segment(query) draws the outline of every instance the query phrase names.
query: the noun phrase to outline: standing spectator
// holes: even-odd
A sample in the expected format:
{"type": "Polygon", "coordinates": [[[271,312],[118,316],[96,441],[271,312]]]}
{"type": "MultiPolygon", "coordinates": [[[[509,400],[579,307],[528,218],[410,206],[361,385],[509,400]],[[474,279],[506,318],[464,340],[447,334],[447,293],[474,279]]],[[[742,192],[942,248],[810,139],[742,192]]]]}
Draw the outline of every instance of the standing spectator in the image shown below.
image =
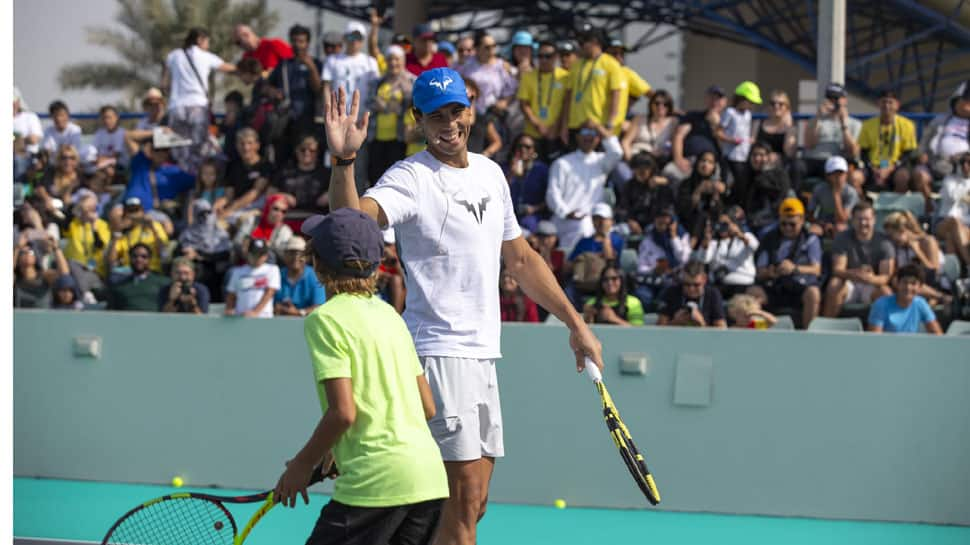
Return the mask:
{"type": "Polygon", "coordinates": [[[411,107],[413,87],[415,76],[405,68],[405,52],[400,46],[392,45],[387,48],[385,55],[387,70],[385,74],[375,86],[375,92],[367,103],[372,116],[373,130],[369,132],[373,139],[369,145],[368,179],[376,181],[392,165],[406,156],[405,127],[405,116],[411,107]]]}
{"type": "Polygon", "coordinates": [[[516,79],[520,80],[522,76],[534,70],[533,57],[535,42],[531,33],[524,30],[519,30],[512,35],[511,46],[511,72],[516,79]]]}
{"type": "Polygon", "coordinates": [[[704,240],[697,250],[695,259],[704,263],[709,268],[711,284],[720,289],[725,298],[740,293],[755,283],[756,270],[754,257],[760,243],[753,233],[744,229],[744,212],[739,206],[733,206],[720,214],[712,230],[712,238],[704,240]]]}
{"type": "Polygon", "coordinates": [[[151,271],[162,273],[162,256],[163,250],[169,241],[168,235],[161,223],[145,212],[139,197],[130,197],[125,200],[122,221],[123,229],[119,232],[113,232],[106,251],[106,261],[111,268],[129,266],[133,266],[127,259],[137,245],[143,245],[150,249],[150,261],[148,265],[151,271]]]}
{"type": "Polygon", "coordinates": [[[679,283],[666,290],[659,308],[658,325],[727,328],[723,301],[720,292],[707,284],[707,276],[703,263],[691,261],[682,270],[679,283]]]}
{"type": "Polygon", "coordinates": [[[763,142],[770,148],[769,161],[774,168],[787,168],[795,157],[797,149],[797,131],[791,111],[791,103],[787,94],[783,91],[776,90],[771,92],[767,117],[759,123],[755,142],[763,142]]]}
{"type": "Polygon", "coordinates": [[[412,33],[413,41],[413,51],[408,53],[406,57],[406,69],[417,77],[427,70],[449,67],[447,59],[442,53],[435,51],[435,33],[429,24],[423,23],[415,26],[412,33]]]}
{"type": "Polygon", "coordinates": [[[702,111],[690,111],[680,117],[678,126],[671,141],[671,162],[664,168],[664,174],[677,184],[690,175],[695,158],[706,152],[714,154],[716,161],[720,162],[721,150],[716,138],[715,133],[720,123],[721,114],[726,106],[727,102],[724,90],[720,86],[713,85],[708,88],[705,96],[706,108],[702,111]]]}
{"type": "Polygon", "coordinates": [[[942,335],[942,330],[930,305],[919,293],[924,281],[924,273],[918,264],[912,264],[901,267],[893,276],[894,293],[879,298],[871,306],[868,319],[868,331],[876,333],[920,333],[919,326],[924,325],[927,332],[934,335],[942,335]]]}
{"type": "Polygon", "coordinates": [[[303,238],[294,235],[287,243],[283,255],[284,266],[280,267],[280,288],[274,296],[274,316],[294,316],[305,317],[326,301],[326,294],[312,267],[307,267],[307,245],[303,238]]]}
{"type": "Polygon", "coordinates": [[[649,153],[654,159],[661,170],[671,158],[671,148],[672,138],[678,125],[678,119],[673,113],[673,101],[667,90],[659,89],[650,96],[647,115],[639,114],[634,116],[628,126],[623,138],[624,159],[630,161],[632,157],[642,152],[649,153]]]}
{"type": "Polygon", "coordinates": [[[251,318],[272,318],[274,310],[273,301],[275,294],[281,287],[280,270],[277,266],[267,263],[270,248],[266,241],[259,239],[254,239],[248,242],[246,251],[247,263],[231,269],[226,289],[225,315],[230,316],[241,316],[251,318]]]}
{"type": "Polygon", "coordinates": [[[801,325],[806,328],[819,313],[821,300],[820,279],[822,268],[822,248],[820,238],[805,228],[805,210],[801,201],[793,196],[784,200],[779,207],[780,220],[777,227],[768,230],[761,239],[757,256],[757,281],[765,290],[767,299],[772,308],[789,307],[801,309],[801,325]]]}
{"type": "Polygon", "coordinates": [[[762,309],[759,301],[756,297],[746,294],[736,294],[727,302],[727,314],[731,321],[731,327],[735,328],[758,329],[767,329],[773,326],[777,322],[777,318],[772,314],[762,309]]]}
{"type": "Polygon", "coordinates": [[[937,116],[923,132],[919,147],[921,167],[915,170],[914,176],[920,179],[919,186],[950,174],[959,172],[959,164],[954,169],[954,159],[970,151],[970,79],[960,84],[949,99],[950,112],[937,116]]]}
{"type": "Polygon", "coordinates": [[[235,26],[234,35],[236,45],[244,50],[242,58],[253,58],[258,60],[263,70],[262,77],[267,78],[273,70],[281,61],[293,58],[294,54],[289,44],[279,38],[264,38],[257,35],[252,28],[244,24],[239,24],[235,26]]]}
{"type": "Polygon", "coordinates": [[[209,51],[210,39],[207,31],[200,28],[193,28],[187,34],[181,48],[174,50],[167,55],[162,78],[162,88],[168,90],[169,102],[168,109],[169,124],[175,132],[191,140],[192,144],[177,153],[180,165],[189,172],[194,172],[202,157],[202,147],[208,138],[210,119],[209,77],[213,70],[225,73],[235,72],[236,68],[209,51]]]}
{"type": "Polygon", "coordinates": [[[108,105],[101,108],[99,112],[102,126],[94,134],[93,144],[97,151],[98,158],[112,159],[123,165],[127,165],[125,138],[126,132],[124,128],[119,125],[119,114],[115,107],[108,105]]]}
{"type": "Polygon", "coordinates": [[[482,115],[494,108],[493,113],[498,114],[505,112],[514,98],[517,90],[517,83],[502,59],[496,54],[498,45],[495,39],[486,31],[478,31],[475,36],[476,56],[462,65],[460,73],[465,79],[474,81],[480,92],[477,100],[474,106],[477,114],[482,115]]]}
{"type": "Polygon", "coordinates": [[[198,198],[191,205],[193,209],[189,224],[179,235],[179,250],[182,255],[192,260],[198,268],[198,280],[206,286],[213,301],[223,301],[223,282],[231,257],[232,242],[227,232],[220,226],[209,202],[198,198]]]}
{"type": "Polygon", "coordinates": [[[826,160],[825,167],[826,183],[817,185],[814,190],[809,208],[813,221],[812,229],[815,234],[825,237],[832,237],[846,229],[854,208],[860,201],[859,195],[854,187],[848,183],[848,165],[845,159],[836,155],[826,160]]]}
{"type": "Polygon", "coordinates": [[[572,69],[578,59],[578,47],[575,42],[568,40],[557,42],[556,47],[561,67],[568,72],[572,69]]]}
{"type": "Polygon", "coordinates": [[[936,234],[944,242],[946,252],[957,255],[965,267],[970,267],[970,150],[955,157],[956,167],[955,171],[944,178],[940,193],[941,199],[939,213],[941,220],[936,229],[936,234]]]}
{"type": "Polygon", "coordinates": [[[288,115],[289,121],[285,130],[283,146],[279,147],[277,156],[281,159],[289,156],[301,137],[315,130],[314,118],[318,110],[317,101],[322,88],[321,73],[323,64],[310,54],[311,34],[308,28],[298,24],[290,28],[289,37],[293,53],[292,59],[282,59],[271,72],[267,80],[271,88],[266,90],[280,101],[277,107],[288,115]]]}
{"type": "Polygon", "coordinates": [[[736,87],[734,94],[733,105],[725,109],[721,117],[719,128],[716,135],[719,140],[732,177],[732,186],[740,179],[745,177],[748,157],[750,152],[752,141],[752,108],[756,105],[760,105],[762,101],[759,87],[754,82],[744,81],[736,87]]]}
{"type": "Polygon", "coordinates": [[[323,58],[321,60],[325,61],[326,58],[342,52],[343,48],[343,38],[340,32],[334,31],[325,32],[322,37],[322,42],[324,54],[323,58]]]}
{"type": "Polygon", "coordinates": [[[604,126],[608,133],[615,134],[623,120],[620,116],[621,96],[629,91],[627,85],[628,79],[619,62],[611,56],[603,52],[605,41],[603,32],[587,25],[579,35],[582,62],[575,64],[570,70],[566,85],[567,91],[564,95],[562,109],[566,122],[562,124],[560,136],[564,142],[571,143],[575,141],[575,135],[589,119],[604,126]]]}
{"type": "Polygon", "coordinates": [[[264,159],[260,153],[260,144],[259,137],[256,131],[250,128],[244,128],[237,133],[236,140],[236,146],[240,160],[228,163],[226,174],[226,180],[229,186],[228,197],[230,202],[224,213],[229,216],[236,212],[243,212],[257,210],[263,206],[270,181],[274,170],[272,165],[264,159]]]}
{"type": "Polygon", "coordinates": [[[711,225],[724,207],[724,195],[726,191],[726,185],[723,180],[717,160],[717,155],[709,150],[699,154],[693,166],[693,171],[688,179],[684,180],[679,186],[677,195],[678,209],[678,215],[694,239],[700,237],[704,230],[706,225],[711,225]]]}
{"type": "MultiPolygon", "coordinates": [[[[491,113],[485,114],[479,114],[473,110],[472,115],[472,125],[469,130],[467,147],[470,152],[481,154],[491,159],[502,149],[502,141],[494,121],[497,117],[491,113]]],[[[473,107],[480,98],[480,90],[474,80],[464,78],[468,98],[473,107]]]]}
{"type": "Polygon", "coordinates": [[[823,315],[829,317],[837,317],[844,304],[860,303],[869,304],[879,297],[890,293],[889,282],[894,269],[895,255],[893,244],[885,235],[875,232],[875,214],[871,204],[863,200],[852,211],[852,228],[836,235],[832,252],[832,275],[827,286],[824,300],[823,315]]]}
{"type": "Polygon", "coordinates": [[[676,200],[675,195],[667,179],[659,174],[658,166],[655,157],[647,152],[640,152],[630,160],[630,166],[633,171],[633,176],[628,182],[624,184],[618,198],[615,212],[618,223],[625,222],[632,234],[641,234],[645,228],[649,226],[660,209],[674,205],[676,200]]]}
{"type": "Polygon", "coordinates": [[[512,156],[506,168],[506,173],[509,184],[512,202],[520,225],[531,232],[535,232],[539,222],[549,214],[545,201],[549,178],[549,166],[539,159],[536,150],[536,141],[531,137],[525,134],[521,134],[513,141],[512,150],[512,156]]]}
{"type": "Polygon", "coordinates": [[[673,205],[667,205],[658,209],[651,224],[647,226],[638,249],[637,282],[635,293],[644,306],[649,306],[662,291],[674,283],[674,275],[688,262],[691,251],[690,237],[686,230],[680,229],[677,223],[673,205]]]}
{"type": "Polygon", "coordinates": [[[99,217],[97,211],[97,198],[90,194],[79,198],[74,216],[64,233],[65,246],[64,253],[73,274],[80,283],[83,292],[100,291],[103,287],[102,279],[107,278],[107,267],[105,261],[105,251],[111,239],[111,231],[107,222],[99,217]]]}
{"type": "MultiPolygon", "coordinates": [[[[149,131],[126,131],[126,147],[131,160],[129,166],[130,177],[124,195],[125,200],[136,198],[144,210],[150,212],[159,220],[166,224],[166,232],[172,232],[170,214],[178,214],[178,202],[181,197],[191,191],[195,184],[195,177],[171,161],[171,151],[166,142],[155,142],[155,138],[148,138],[143,144],[139,144],[139,139],[147,136],[149,131]]],[[[113,225],[117,225],[122,212],[121,207],[116,207],[108,213],[113,225]]]]}
{"type": "Polygon", "coordinates": [[[587,299],[583,307],[583,316],[587,323],[607,324],[625,326],[640,326],[644,325],[643,317],[644,313],[641,302],[632,295],[628,294],[626,278],[621,270],[616,266],[611,265],[604,268],[600,276],[596,295],[587,299]]]}
{"type": "Polygon", "coordinates": [[[553,43],[547,41],[539,43],[538,54],[538,69],[521,74],[517,95],[521,110],[525,118],[524,134],[534,139],[539,157],[544,161],[548,161],[551,155],[558,152],[561,147],[558,142],[562,108],[568,72],[556,66],[556,49],[553,43]]]}
{"type": "Polygon", "coordinates": [[[622,158],[622,151],[618,139],[603,126],[590,119],[579,132],[577,137],[579,149],[561,157],[552,163],[550,170],[549,184],[546,195],[546,201],[553,216],[552,220],[558,230],[559,248],[569,253],[580,238],[592,235],[593,231],[592,221],[589,215],[594,204],[603,201],[603,191],[608,175],[622,158]],[[595,151],[602,140],[604,152],[595,151]]]}
{"type": "Polygon", "coordinates": [[[538,309],[537,304],[522,292],[516,279],[504,269],[500,276],[500,298],[501,322],[530,322],[534,323],[539,321],[538,309]]]}
{"type": "Polygon", "coordinates": [[[271,183],[275,190],[286,195],[291,205],[289,218],[301,219],[313,214],[329,211],[328,188],[330,175],[329,170],[322,165],[320,158],[320,143],[314,135],[305,135],[295,148],[295,158],[283,169],[278,171],[271,183]]]}
{"type": "Polygon", "coordinates": [[[748,159],[748,167],[742,171],[742,178],[735,180],[729,200],[734,204],[741,206],[747,215],[749,228],[757,232],[777,221],[776,211],[784,199],[794,195],[789,177],[782,163],[773,163],[770,158],[772,151],[768,144],[756,141],[751,147],[748,159]]]}
{"type": "Polygon", "coordinates": [[[152,87],[144,93],[141,104],[144,112],[143,117],[139,119],[136,125],[136,130],[145,131],[149,131],[159,127],[168,125],[164,95],[158,88],[152,87]]]}
{"type": "MultiPolygon", "coordinates": [[[[811,177],[822,177],[826,175],[825,166],[828,158],[838,156],[854,161],[859,157],[860,148],[858,142],[862,123],[849,115],[847,95],[843,86],[837,83],[830,83],[826,88],[824,97],[820,102],[817,116],[806,125],[803,135],[803,144],[805,151],[800,168],[800,178],[811,177]]],[[[862,191],[864,180],[864,173],[855,169],[850,175],[850,182],[857,191],[862,191]]]]}
{"type": "Polygon", "coordinates": [[[618,117],[614,131],[617,135],[621,134],[626,121],[629,105],[645,95],[649,99],[653,93],[652,87],[635,71],[625,64],[625,55],[627,48],[620,38],[612,38],[609,43],[606,52],[617,60],[627,78],[627,92],[620,95],[620,103],[618,109],[618,117]]]}
{"type": "Polygon", "coordinates": [[[152,247],[147,244],[139,242],[126,249],[131,269],[131,275],[110,286],[108,304],[109,310],[154,312],[158,311],[158,299],[159,291],[166,285],[166,278],[150,269],[149,264],[153,259],[157,261],[158,257],[153,255],[152,247]]]}
{"type": "Polygon", "coordinates": [[[931,185],[918,177],[912,177],[908,166],[911,156],[915,154],[918,146],[915,127],[912,121],[898,114],[899,102],[897,95],[891,90],[885,90],[880,93],[878,101],[879,115],[869,119],[862,123],[858,142],[862,156],[868,168],[868,183],[878,191],[889,189],[903,194],[911,189],[923,193],[929,204],[931,185]]]}
{"type": "Polygon", "coordinates": [[[13,112],[13,133],[23,138],[27,153],[32,155],[37,153],[40,149],[40,144],[45,135],[39,118],[36,113],[29,111],[18,88],[14,87],[13,112]]]}
{"type": "Polygon", "coordinates": [[[457,57],[453,64],[452,68],[460,72],[463,65],[475,55],[474,38],[470,36],[463,36],[457,41],[456,48],[457,57]]]}
{"type": "Polygon", "coordinates": [[[915,216],[910,211],[896,211],[889,214],[883,222],[883,229],[885,233],[893,243],[895,254],[895,266],[897,270],[907,265],[912,264],[918,265],[924,273],[924,277],[918,294],[924,297],[932,303],[943,301],[943,294],[938,290],[942,277],[943,255],[936,239],[924,231],[915,216]]]}
{"type": "Polygon", "coordinates": [[[82,129],[70,120],[70,110],[63,101],[57,100],[49,104],[49,114],[53,123],[45,129],[43,135],[42,147],[52,153],[58,153],[62,146],[69,145],[79,150],[81,146],[82,129]]]}
{"type": "Polygon", "coordinates": [[[209,309],[210,295],[208,288],[203,284],[195,281],[195,272],[193,261],[187,257],[179,257],[173,261],[171,274],[173,282],[160,288],[157,295],[158,312],[170,313],[207,314],[209,309]]]}

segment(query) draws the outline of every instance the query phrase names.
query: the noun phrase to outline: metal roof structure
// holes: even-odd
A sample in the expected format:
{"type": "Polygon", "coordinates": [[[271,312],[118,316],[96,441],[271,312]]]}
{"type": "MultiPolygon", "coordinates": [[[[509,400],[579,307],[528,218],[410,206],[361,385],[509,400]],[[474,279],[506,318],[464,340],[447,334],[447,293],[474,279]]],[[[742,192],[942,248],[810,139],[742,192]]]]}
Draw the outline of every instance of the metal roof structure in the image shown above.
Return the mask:
{"type": "MultiPolygon", "coordinates": [[[[541,36],[559,38],[568,36],[582,22],[590,22],[617,34],[629,23],[653,23],[639,36],[626,36],[633,49],[643,48],[663,38],[669,26],[767,50],[815,74],[816,66],[818,3],[813,0],[531,0],[484,0],[472,2],[456,0],[428,0],[428,20],[438,21],[443,32],[462,33],[482,29],[503,33],[525,28],[541,36]]],[[[881,90],[892,89],[904,98],[903,111],[939,111],[955,87],[970,76],[970,0],[936,0],[932,2],[909,0],[847,0],[845,84],[857,94],[874,98],[881,90]]],[[[376,4],[355,0],[303,0],[305,3],[366,20],[368,8],[376,4]]],[[[379,9],[392,7],[393,2],[377,2],[379,9]]]]}

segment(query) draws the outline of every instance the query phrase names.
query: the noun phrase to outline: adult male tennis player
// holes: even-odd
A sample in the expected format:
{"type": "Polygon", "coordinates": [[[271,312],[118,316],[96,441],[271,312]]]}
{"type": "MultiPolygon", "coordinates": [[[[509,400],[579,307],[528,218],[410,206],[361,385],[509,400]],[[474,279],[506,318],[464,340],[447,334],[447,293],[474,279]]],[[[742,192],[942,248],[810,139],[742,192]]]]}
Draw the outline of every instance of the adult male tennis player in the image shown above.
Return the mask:
{"type": "Polygon", "coordinates": [[[437,543],[445,545],[473,545],[476,541],[476,524],[484,514],[495,457],[504,456],[502,424],[495,365],[500,355],[500,312],[497,285],[502,261],[528,296],[562,320],[570,329],[569,344],[574,353],[577,372],[584,368],[584,356],[589,356],[602,368],[601,345],[572,306],[544,261],[524,240],[515,217],[507,182],[499,166],[484,156],[468,152],[467,141],[473,118],[462,77],[452,69],[442,68],[425,71],[415,82],[413,92],[414,115],[425,135],[429,148],[395,164],[359,199],[353,181],[353,160],[366,135],[368,114],[358,117],[359,96],[355,92],[348,115],[343,89],[330,102],[326,123],[329,150],[334,160],[329,196],[331,208],[356,207],[376,219],[381,227],[394,227],[407,280],[406,321],[435,398],[436,416],[428,423],[441,451],[448,476],[450,497],[444,504],[437,543]]]}

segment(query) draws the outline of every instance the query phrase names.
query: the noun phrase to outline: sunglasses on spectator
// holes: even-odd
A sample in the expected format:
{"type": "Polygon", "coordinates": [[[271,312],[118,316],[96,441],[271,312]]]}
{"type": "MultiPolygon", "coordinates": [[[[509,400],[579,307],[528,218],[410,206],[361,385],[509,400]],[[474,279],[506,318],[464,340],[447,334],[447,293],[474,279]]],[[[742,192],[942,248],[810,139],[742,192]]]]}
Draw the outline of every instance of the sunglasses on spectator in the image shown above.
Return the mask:
{"type": "Polygon", "coordinates": [[[460,48],[457,50],[461,53],[472,53],[474,52],[474,48],[472,47],[468,48],[460,48]]]}
{"type": "Polygon", "coordinates": [[[555,57],[555,53],[539,53],[537,58],[544,59],[551,59],[555,57]]]}
{"type": "Polygon", "coordinates": [[[783,227],[797,227],[799,223],[792,221],[781,221],[780,223],[779,221],[779,225],[783,227]]]}
{"type": "Polygon", "coordinates": [[[586,127],[588,128],[584,128],[580,129],[578,134],[581,136],[597,136],[598,134],[596,130],[592,128],[586,127]]]}
{"type": "Polygon", "coordinates": [[[139,253],[134,253],[130,256],[134,259],[150,259],[150,255],[147,253],[137,252],[139,253]]]}
{"type": "Polygon", "coordinates": [[[491,50],[497,48],[497,44],[493,44],[483,44],[480,46],[481,48],[491,50]]]}
{"type": "Polygon", "coordinates": [[[288,209],[286,207],[282,207],[274,206],[270,209],[273,211],[278,212],[287,212],[288,209]]]}

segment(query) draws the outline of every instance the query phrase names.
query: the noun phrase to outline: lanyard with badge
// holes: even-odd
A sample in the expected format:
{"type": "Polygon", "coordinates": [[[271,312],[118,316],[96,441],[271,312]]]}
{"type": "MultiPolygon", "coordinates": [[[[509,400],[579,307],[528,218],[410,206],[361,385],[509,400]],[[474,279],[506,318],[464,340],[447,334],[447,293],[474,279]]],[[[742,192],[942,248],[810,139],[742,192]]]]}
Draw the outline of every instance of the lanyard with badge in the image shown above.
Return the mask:
{"type": "Polygon", "coordinates": [[[897,120],[894,118],[891,131],[888,135],[888,138],[883,138],[885,133],[880,125],[880,128],[877,140],[877,156],[879,159],[879,167],[884,170],[890,166],[890,160],[895,146],[897,135],[897,120]],[[884,144],[886,147],[886,155],[883,154],[884,144]]]}
{"type": "Polygon", "coordinates": [[[551,101],[552,89],[555,82],[555,72],[549,72],[549,82],[545,99],[544,101],[541,83],[541,79],[543,74],[541,71],[537,71],[536,74],[537,96],[537,100],[539,107],[539,117],[547,120],[549,112],[548,106],[551,101]]]}
{"type": "MultiPolygon", "coordinates": [[[[577,104],[581,102],[584,94],[590,85],[595,71],[599,61],[602,56],[602,53],[595,58],[591,67],[585,79],[585,81],[578,86],[579,90],[575,93],[575,101],[577,104]]],[[[584,60],[579,72],[579,75],[582,79],[582,70],[588,61],[584,60]]]]}

